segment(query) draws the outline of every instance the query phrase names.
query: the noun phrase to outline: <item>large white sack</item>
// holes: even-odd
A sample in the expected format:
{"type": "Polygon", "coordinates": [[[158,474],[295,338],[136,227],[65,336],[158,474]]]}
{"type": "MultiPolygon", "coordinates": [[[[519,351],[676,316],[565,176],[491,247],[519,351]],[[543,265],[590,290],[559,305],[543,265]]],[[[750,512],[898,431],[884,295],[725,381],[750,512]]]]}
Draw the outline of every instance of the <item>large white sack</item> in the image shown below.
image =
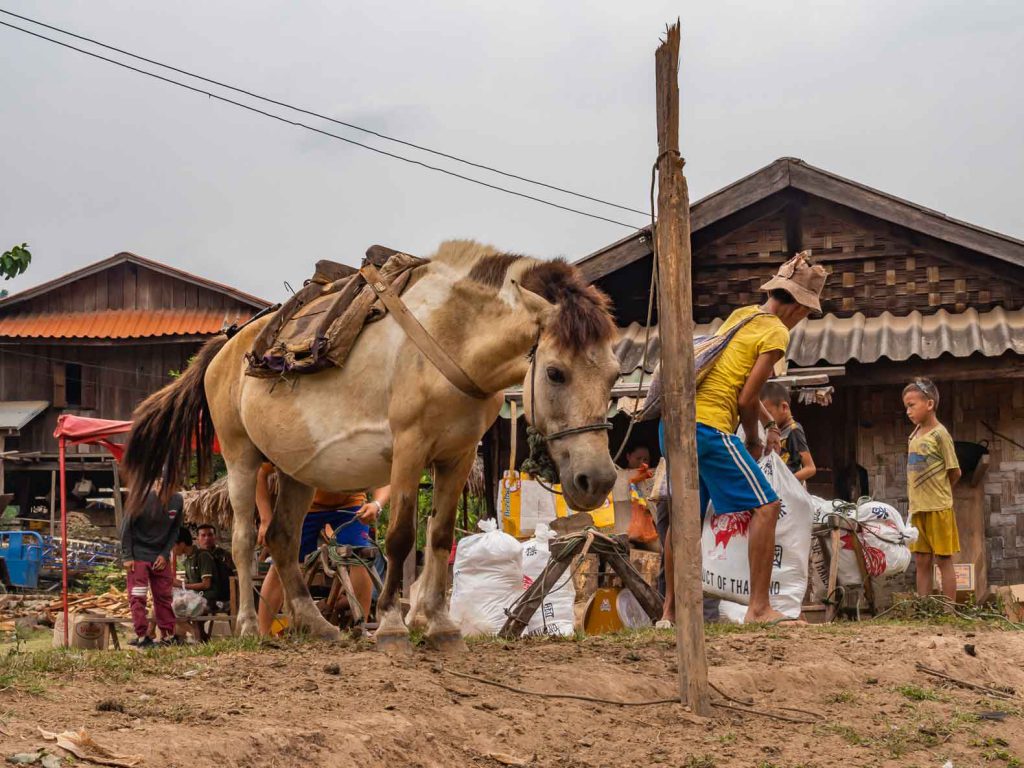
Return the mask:
{"type": "Polygon", "coordinates": [[[450,604],[450,615],[465,636],[498,634],[506,620],[506,609],[523,593],[523,567],[522,546],[517,539],[497,529],[497,521],[486,519],[479,521],[478,526],[483,532],[466,537],[459,541],[454,562],[453,587],[450,604]]]}
{"type": "MultiPolygon", "coordinates": [[[[758,462],[762,471],[782,502],[780,514],[775,533],[775,552],[769,591],[771,606],[788,617],[799,617],[807,582],[812,520],[814,511],[810,495],[776,453],[769,453],[758,462]]],[[[702,573],[704,593],[743,605],[749,604],[748,527],[751,515],[749,511],[715,516],[712,505],[706,515],[702,532],[702,573]]]]}
{"type": "MultiPolygon", "coordinates": [[[[548,593],[531,618],[524,635],[551,635],[570,636],[574,634],[574,621],[575,585],[570,573],[568,570],[555,585],[557,588],[548,593]]],[[[539,578],[550,558],[549,542],[557,536],[546,523],[537,522],[534,537],[522,544],[523,574],[522,588],[528,588],[539,578]]]]}
{"type": "MultiPolygon", "coordinates": [[[[913,557],[908,546],[918,538],[918,529],[904,522],[898,511],[887,503],[871,500],[865,500],[856,506],[835,504],[835,512],[855,519],[862,525],[858,537],[861,541],[867,572],[873,578],[894,576],[906,572],[913,557]]],[[[843,531],[839,558],[838,583],[845,586],[859,585],[863,582],[857,564],[850,533],[843,531]]],[[[831,539],[828,547],[831,554],[831,539]]]]}

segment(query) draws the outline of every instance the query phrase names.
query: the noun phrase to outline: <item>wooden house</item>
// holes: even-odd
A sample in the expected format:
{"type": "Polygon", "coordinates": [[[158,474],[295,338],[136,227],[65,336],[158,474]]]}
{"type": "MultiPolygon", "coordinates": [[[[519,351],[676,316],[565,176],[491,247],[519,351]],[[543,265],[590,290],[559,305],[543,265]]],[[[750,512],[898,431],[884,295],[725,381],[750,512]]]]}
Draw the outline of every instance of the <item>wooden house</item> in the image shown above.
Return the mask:
{"type": "MultiPolygon", "coordinates": [[[[819,469],[811,490],[827,498],[848,498],[862,492],[906,510],[906,439],[910,430],[901,401],[901,388],[918,376],[932,377],[941,389],[940,417],[959,442],[987,444],[989,453],[977,472],[967,472],[956,496],[965,561],[974,563],[978,578],[994,583],[1024,583],[1024,265],[1024,243],[840,177],[793,158],[782,158],[692,205],[692,272],[694,319],[698,333],[714,331],[734,308],[761,301],[760,285],[793,253],[807,248],[831,272],[823,297],[823,316],[807,320],[793,331],[788,356],[789,374],[825,374],[834,390],[829,407],[798,404],[794,409],[806,431],[819,469]]],[[[624,376],[637,372],[645,342],[652,362],[658,358],[658,337],[644,328],[652,261],[649,230],[641,230],[578,261],[588,278],[613,297],[622,333],[620,348],[624,376]]]]}
{"type": "MultiPolygon", "coordinates": [[[[0,300],[0,435],[3,441],[3,483],[24,515],[51,491],[57,448],[53,435],[58,415],[68,413],[117,420],[129,420],[136,403],[171,380],[174,372],[182,370],[202,343],[228,325],[245,320],[268,305],[262,299],[166,265],[128,253],[121,253],[43,284],[0,300]]],[[[69,460],[69,484],[84,478],[110,486],[109,460],[99,447],[81,446],[69,460]]]]}

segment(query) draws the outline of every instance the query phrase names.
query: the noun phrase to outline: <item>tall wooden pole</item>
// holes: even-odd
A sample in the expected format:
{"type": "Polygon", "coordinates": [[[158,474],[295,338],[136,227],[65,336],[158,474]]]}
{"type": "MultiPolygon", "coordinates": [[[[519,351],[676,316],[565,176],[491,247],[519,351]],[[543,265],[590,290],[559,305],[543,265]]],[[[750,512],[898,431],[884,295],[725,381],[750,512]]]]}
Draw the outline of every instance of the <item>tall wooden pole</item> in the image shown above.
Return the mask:
{"type": "Polygon", "coordinates": [[[656,71],[659,185],[655,242],[659,274],[659,324],[662,343],[661,374],[665,443],[668,465],[673,573],[665,576],[674,579],[678,669],[681,700],[696,714],[710,716],[702,607],[699,495],[695,433],[695,376],[694,372],[689,199],[679,147],[679,92],[678,81],[680,26],[678,21],[667,30],[666,38],[656,51],[656,71]]]}

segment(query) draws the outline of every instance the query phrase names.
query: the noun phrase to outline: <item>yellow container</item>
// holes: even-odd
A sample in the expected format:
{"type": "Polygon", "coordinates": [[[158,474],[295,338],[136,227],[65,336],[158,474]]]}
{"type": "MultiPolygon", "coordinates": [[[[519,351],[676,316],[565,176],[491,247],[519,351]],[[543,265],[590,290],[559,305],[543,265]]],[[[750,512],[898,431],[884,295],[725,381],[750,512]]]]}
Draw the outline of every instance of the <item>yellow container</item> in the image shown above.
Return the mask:
{"type": "MultiPolygon", "coordinates": [[[[602,505],[594,510],[590,511],[595,526],[599,528],[610,528],[615,526],[615,512],[612,494],[609,494],[602,505]]],[[[569,515],[576,514],[578,510],[572,510],[568,508],[564,496],[557,494],[555,504],[557,517],[561,518],[569,515]]],[[[554,485],[555,490],[561,491],[561,485],[554,485]]]]}
{"type": "Polygon", "coordinates": [[[499,484],[498,493],[498,502],[503,532],[518,538],[530,538],[534,533],[537,523],[542,522],[548,523],[556,517],[556,496],[527,474],[516,472],[506,471],[499,484]]]}
{"type": "Polygon", "coordinates": [[[583,623],[585,634],[593,635],[616,632],[624,630],[624,624],[618,612],[617,606],[620,588],[614,587],[603,587],[597,589],[592,597],[585,614],[583,623]]]}

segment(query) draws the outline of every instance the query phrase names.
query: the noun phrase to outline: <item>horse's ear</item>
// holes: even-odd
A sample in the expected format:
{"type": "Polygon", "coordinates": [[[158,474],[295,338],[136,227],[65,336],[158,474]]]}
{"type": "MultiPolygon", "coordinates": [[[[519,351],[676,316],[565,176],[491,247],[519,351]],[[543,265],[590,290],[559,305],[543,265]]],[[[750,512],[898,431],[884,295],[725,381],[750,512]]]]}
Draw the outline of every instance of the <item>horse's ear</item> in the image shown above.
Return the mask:
{"type": "Polygon", "coordinates": [[[541,326],[545,326],[557,311],[556,305],[537,293],[525,288],[518,281],[512,281],[517,291],[521,303],[541,326]]]}

